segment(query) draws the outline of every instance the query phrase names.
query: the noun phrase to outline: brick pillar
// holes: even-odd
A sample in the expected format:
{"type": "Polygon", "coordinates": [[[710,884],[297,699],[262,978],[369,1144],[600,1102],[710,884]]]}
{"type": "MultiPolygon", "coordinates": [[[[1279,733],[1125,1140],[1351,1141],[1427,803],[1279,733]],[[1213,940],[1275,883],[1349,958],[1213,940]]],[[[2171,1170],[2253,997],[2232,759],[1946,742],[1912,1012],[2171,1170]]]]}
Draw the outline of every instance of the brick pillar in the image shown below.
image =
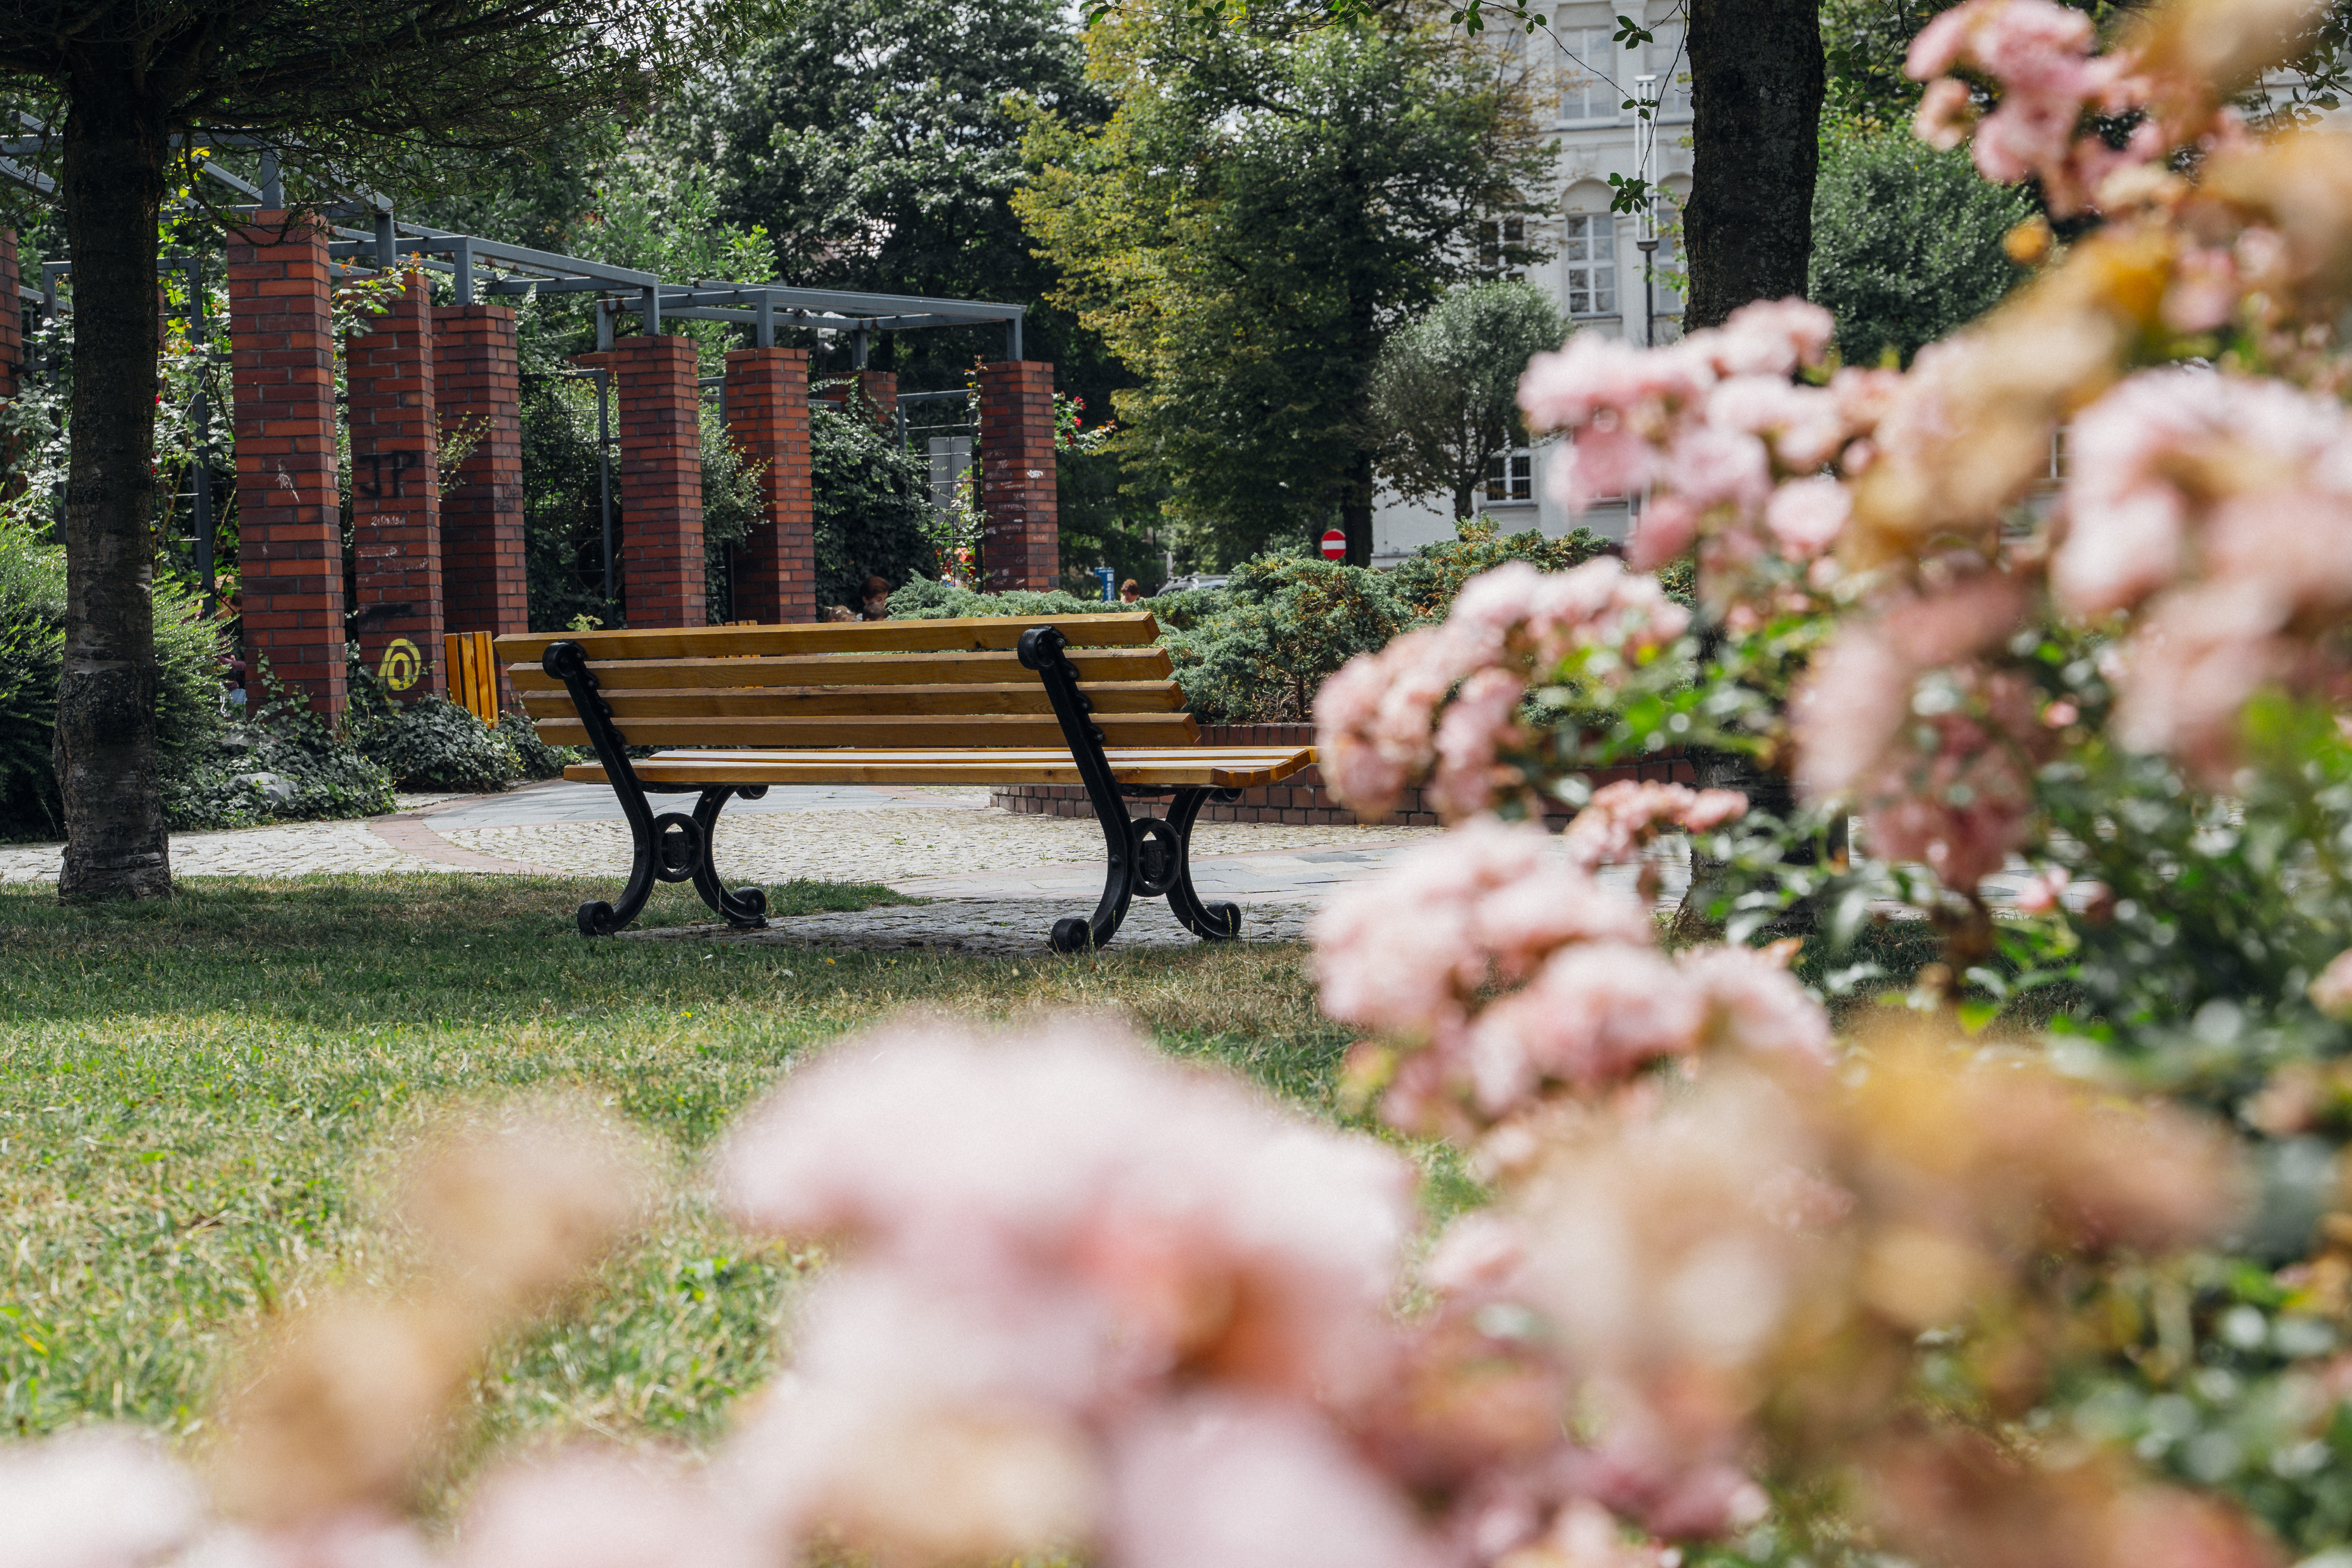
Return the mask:
{"type": "Polygon", "coordinates": [[[980,500],[986,521],[982,550],[987,588],[993,590],[1019,588],[1049,589],[1059,586],[1058,509],[1052,395],[1053,364],[1042,362],[1017,361],[988,363],[980,370],[980,500]]]}
{"type": "Polygon", "coordinates": [[[670,335],[638,335],[616,339],[606,359],[615,385],[622,515],[619,568],[627,625],[633,628],[704,626],[709,621],[705,595],[697,353],[691,340],[670,335]]]}
{"type": "Polygon", "coordinates": [[[887,433],[895,433],[898,390],[898,379],[895,373],[871,370],[855,372],[859,391],[863,394],[868,408],[887,433]]]}
{"type": "Polygon", "coordinates": [[[529,630],[519,404],[519,374],[513,311],[508,308],[478,304],[435,308],[433,370],[435,413],[442,431],[455,433],[461,421],[477,439],[463,462],[443,477],[440,503],[444,617],[448,631],[520,632],[529,630]]]}
{"type": "Polygon", "coordinates": [[[434,309],[423,274],[413,274],[404,292],[391,299],[389,310],[367,317],[367,330],[347,341],[348,405],[352,472],[356,613],[367,619],[357,634],[367,667],[396,680],[403,660],[385,665],[386,649],[399,638],[415,647],[421,667],[407,697],[446,692],[441,670],[445,587],[436,450],[434,309]],[[367,615],[379,605],[393,612],[381,617],[367,615]]]}
{"type": "Polygon", "coordinates": [[[736,617],[767,623],[813,620],[815,616],[807,361],[806,351],[779,348],[733,350],[727,354],[726,406],[730,439],[749,463],[760,466],[761,518],[736,552],[736,617]]]}
{"type": "Polygon", "coordinates": [[[228,235],[227,248],[243,637],[249,658],[266,658],[279,680],[308,691],[314,710],[339,714],[345,702],[344,607],[326,233],[311,222],[289,225],[289,214],[267,211],[256,214],[255,226],[228,235]]]}

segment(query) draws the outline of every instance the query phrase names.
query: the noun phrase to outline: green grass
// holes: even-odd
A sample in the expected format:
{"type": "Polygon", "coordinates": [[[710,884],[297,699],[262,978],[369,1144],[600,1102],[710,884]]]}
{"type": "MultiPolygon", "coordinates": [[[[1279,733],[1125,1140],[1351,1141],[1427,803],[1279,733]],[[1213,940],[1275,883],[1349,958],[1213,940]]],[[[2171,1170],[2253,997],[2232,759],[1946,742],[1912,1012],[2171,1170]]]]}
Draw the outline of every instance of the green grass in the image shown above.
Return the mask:
{"type": "MultiPolygon", "coordinates": [[[[566,1084],[601,1096],[667,1144],[685,1175],[718,1129],[793,1061],[844,1033],[908,1007],[999,1020],[1072,1005],[1126,1015],[1171,1055],[1228,1064],[1288,1100],[1326,1110],[1347,1034],[1317,1014],[1298,947],[1251,942],[1055,957],[987,959],[578,937],[571,911],[605,884],[496,876],[198,881],[168,903],[61,909],[47,889],[0,890],[0,1422],[19,1436],[115,1417],[187,1434],[199,1428],[224,1364],[278,1310],[327,1282],[386,1279],[396,1263],[367,1218],[368,1173],[449,1100],[566,1084]]],[[[746,1244],[688,1190],[641,1247],[614,1260],[584,1305],[491,1358],[453,1478],[483,1446],[576,1433],[706,1435],[736,1394],[768,1374],[774,1322],[807,1261],[746,1244]]],[[[793,884],[775,902],[797,910],[902,900],[887,891],[793,884]]],[[[688,891],[662,889],[642,923],[674,926],[706,913],[688,891]]],[[[1442,1205],[1463,1196],[1459,1174],[1426,1152],[1442,1205]]]]}

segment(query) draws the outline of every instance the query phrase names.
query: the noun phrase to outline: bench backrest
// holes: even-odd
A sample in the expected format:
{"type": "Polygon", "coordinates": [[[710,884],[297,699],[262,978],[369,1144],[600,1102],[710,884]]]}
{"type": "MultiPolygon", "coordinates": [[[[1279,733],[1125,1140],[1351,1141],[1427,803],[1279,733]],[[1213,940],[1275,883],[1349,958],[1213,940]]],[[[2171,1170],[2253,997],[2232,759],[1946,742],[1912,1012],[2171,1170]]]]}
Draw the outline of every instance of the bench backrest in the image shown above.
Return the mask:
{"type": "Polygon", "coordinates": [[[1066,743],[1040,677],[1021,666],[1015,650],[1021,633],[1044,623],[1060,628],[1107,744],[1116,747],[1194,746],[1201,737],[1164,651],[1152,647],[1160,629],[1149,611],[1043,618],[1020,616],[508,635],[496,640],[510,682],[549,744],[585,745],[588,736],[563,687],[540,663],[548,646],[561,640],[579,643],[625,744],[675,747],[1060,750],[1066,743]]]}

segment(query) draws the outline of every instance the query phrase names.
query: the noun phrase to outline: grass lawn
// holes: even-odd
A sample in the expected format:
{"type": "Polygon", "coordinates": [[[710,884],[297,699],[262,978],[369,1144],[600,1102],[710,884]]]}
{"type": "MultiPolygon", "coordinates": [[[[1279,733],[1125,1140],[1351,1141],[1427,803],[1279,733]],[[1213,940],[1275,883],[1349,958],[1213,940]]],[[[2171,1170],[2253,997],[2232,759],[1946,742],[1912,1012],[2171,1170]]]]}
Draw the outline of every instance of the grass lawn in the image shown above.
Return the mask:
{"type": "MultiPolygon", "coordinates": [[[[1052,1006],[1122,1012],[1172,1055],[1225,1062],[1294,1101],[1324,1111],[1347,1033],[1316,1013],[1300,948],[1252,942],[1056,958],[1041,948],[1034,959],[963,959],[579,938],[571,910],[608,884],[499,876],[198,881],[169,903],[67,910],[44,887],[0,889],[0,1417],[16,1436],[113,1417],[193,1436],[228,1353],[319,1282],[383,1275],[394,1260],[366,1215],[370,1172],[442,1103],[557,1083],[593,1089],[667,1142],[685,1170],[729,1118],[792,1061],[839,1035],[909,1006],[1001,1020],[1052,1006]]],[[[688,1194],[642,1247],[611,1263],[603,1289],[568,1317],[496,1353],[477,1384],[477,1411],[442,1482],[453,1486],[487,1447],[558,1435],[708,1434],[736,1394],[767,1375],[777,1314],[809,1259],[750,1247],[688,1194]]],[[[854,908],[894,894],[806,885],[771,891],[779,909],[854,908]]],[[[643,923],[675,925],[706,913],[688,891],[662,889],[643,923]]]]}

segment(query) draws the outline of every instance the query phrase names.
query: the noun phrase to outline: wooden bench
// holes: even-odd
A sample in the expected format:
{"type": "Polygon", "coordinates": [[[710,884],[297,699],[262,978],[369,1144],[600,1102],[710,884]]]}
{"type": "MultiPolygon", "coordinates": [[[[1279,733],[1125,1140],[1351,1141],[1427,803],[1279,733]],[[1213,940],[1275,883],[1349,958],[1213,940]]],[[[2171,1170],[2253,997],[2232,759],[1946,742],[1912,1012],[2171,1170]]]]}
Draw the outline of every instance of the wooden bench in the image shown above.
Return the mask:
{"type": "Polygon", "coordinates": [[[588,902],[577,913],[583,935],[607,935],[635,920],[657,881],[690,881],[711,908],[738,928],[764,926],[765,897],[758,888],[726,889],[713,867],[712,832],[729,797],[759,798],[770,785],[866,784],[1083,784],[1107,837],[1106,889],[1093,916],[1056,921],[1050,940],[1063,952],[1108,944],[1135,897],[1165,897],[1179,921],[1204,940],[1237,936],[1239,908],[1202,902],[1190,879],[1189,847],[1193,821],[1208,798],[1285,779],[1315,761],[1312,748],[1206,748],[1147,611],[1060,617],[1045,625],[1012,617],[512,635],[496,640],[509,679],[548,743],[592,747],[597,762],[568,767],[567,778],[611,783],[632,827],[635,858],[618,903],[588,902]],[[652,811],[647,794],[698,794],[692,814],[652,811]],[[1129,818],[1129,797],[1170,798],[1165,817],[1129,818]],[[633,762],[627,746],[672,748],[633,762]]]}

